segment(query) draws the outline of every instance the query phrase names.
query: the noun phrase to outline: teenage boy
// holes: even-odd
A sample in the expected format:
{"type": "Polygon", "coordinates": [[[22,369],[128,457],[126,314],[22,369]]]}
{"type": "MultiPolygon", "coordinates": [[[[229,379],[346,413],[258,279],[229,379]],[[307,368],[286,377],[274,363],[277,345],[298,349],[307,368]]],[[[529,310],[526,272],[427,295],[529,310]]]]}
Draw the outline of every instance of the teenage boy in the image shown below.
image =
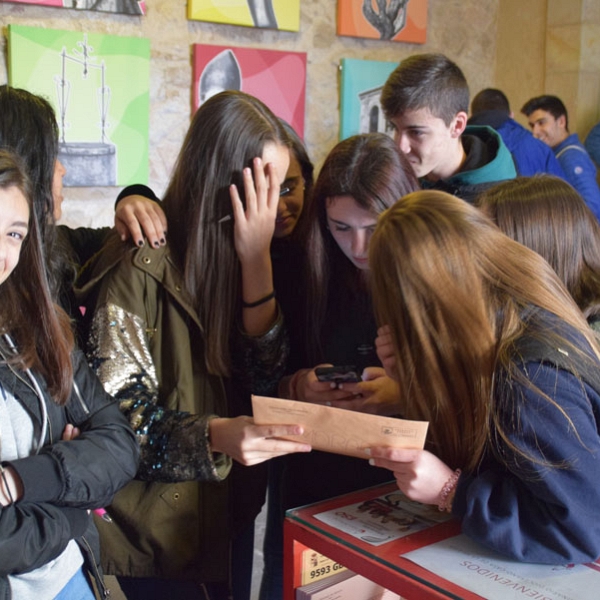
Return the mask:
{"type": "Polygon", "coordinates": [[[469,89],[465,78],[459,67],[445,56],[440,54],[419,54],[405,59],[390,75],[383,88],[381,98],[382,106],[387,118],[395,129],[395,138],[399,147],[407,156],[423,187],[444,190],[472,203],[479,194],[496,183],[517,176],[513,159],[498,133],[489,127],[467,126],[469,103],[469,89]]]}
{"type": "Polygon", "coordinates": [[[557,96],[544,95],[530,99],[522,108],[521,112],[526,115],[534,136],[544,142],[553,149],[555,155],[562,167],[567,180],[581,195],[598,220],[600,220],[600,190],[596,181],[596,167],[576,134],[570,134],[568,127],[568,115],[565,105],[557,96]]]}

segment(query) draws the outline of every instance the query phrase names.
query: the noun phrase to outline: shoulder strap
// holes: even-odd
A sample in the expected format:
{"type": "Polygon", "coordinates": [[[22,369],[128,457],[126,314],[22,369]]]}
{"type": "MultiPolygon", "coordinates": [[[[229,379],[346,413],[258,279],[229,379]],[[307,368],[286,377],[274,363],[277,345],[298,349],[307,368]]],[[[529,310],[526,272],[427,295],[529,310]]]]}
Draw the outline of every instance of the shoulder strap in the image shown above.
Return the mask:
{"type": "Polygon", "coordinates": [[[566,151],[570,149],[574,149],[579,151],[587,155],[587,151],[583,148],[577,145],[568,145],[562,149],[556,154],[556,158],[558,158],[563,155],[566,151]]]}
{"type": "Polygon", "coordinates": [[[578,353],[570,352],[561,348],[556,348],[534,337],[528,336],[518,339],[517,346],[517,350],[521,359],[525,362],[533,361],[538,362],[550,363],[563,370],[569,371],[589,385],[600,395],[600,365],[590,360],[586,360],[586,355],[582,355],[578,353]]]}

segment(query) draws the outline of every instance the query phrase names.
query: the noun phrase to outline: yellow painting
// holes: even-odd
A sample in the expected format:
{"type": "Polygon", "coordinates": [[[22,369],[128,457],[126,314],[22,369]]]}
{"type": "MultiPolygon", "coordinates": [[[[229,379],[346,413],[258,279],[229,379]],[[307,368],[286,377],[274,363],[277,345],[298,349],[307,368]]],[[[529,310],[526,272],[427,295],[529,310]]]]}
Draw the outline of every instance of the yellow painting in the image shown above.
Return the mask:
{"type": "Polygon", "coordinates": [[[300,0],[188,0],[188,19],[252,27],[293,31],[299,31],[300,11],[300,0]]]}

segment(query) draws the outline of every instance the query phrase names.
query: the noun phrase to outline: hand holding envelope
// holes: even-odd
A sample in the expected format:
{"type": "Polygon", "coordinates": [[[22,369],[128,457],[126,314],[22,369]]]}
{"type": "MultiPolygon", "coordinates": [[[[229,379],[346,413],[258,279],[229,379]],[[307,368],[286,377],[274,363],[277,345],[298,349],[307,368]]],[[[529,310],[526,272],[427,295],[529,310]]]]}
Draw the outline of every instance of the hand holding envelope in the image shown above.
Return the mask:
{"type": "Polygon", "coordinates": [[[381,446],[416,449],[423,449],[428,426],[428,422],[412,421],[380,416],[309,403],[252,395],[253,414],[255,423],[261,425],[288,424],[297,424],[303,426],[304,434],[297,436],[291,436],[287,439],[309,443],[314,449],[367,459],[366,448],[381,446]]]}

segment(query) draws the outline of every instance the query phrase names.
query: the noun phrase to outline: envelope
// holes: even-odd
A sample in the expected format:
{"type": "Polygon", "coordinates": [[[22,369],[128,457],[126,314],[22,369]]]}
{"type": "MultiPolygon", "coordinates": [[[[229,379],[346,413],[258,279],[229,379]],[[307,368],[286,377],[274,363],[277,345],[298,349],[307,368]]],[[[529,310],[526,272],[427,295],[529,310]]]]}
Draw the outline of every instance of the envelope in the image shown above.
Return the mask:
{"type": "Polygon", "coordinates": [[[427,422],[405,420],[368,414],[354,411],[308,403],[253,395],[252,400],[254,421],[259,425],[292,424],[302,425],[305,433],[295,436],[285,436],[286,439],[310,444],[314,449],[367,459],[366,448],[377,446],[383,446],[413,449],[423,449],[428,426],[427,422]]]}

